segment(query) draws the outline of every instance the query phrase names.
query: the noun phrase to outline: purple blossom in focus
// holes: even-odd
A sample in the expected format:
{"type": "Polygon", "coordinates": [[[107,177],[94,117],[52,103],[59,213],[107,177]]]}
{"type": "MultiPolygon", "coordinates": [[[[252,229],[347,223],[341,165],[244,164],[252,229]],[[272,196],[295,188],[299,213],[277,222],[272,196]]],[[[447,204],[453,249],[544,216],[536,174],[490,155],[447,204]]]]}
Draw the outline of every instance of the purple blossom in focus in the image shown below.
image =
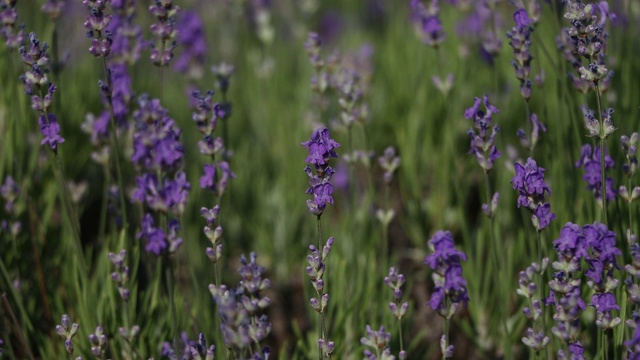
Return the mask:
{"type": "Polygon", "coordinates": [[[42,145],[47,144],[51,150],[56,151],[58,144],[62,143],[66,140],[59,135],[60,131],[60,127],[54,114],[48,114],[46,115],[41,115],[38,120],[41,132],[44,137],[41,142],[42,145]]]}
{"type": "Polygon", "coordinates": [[[519,163],[514,164],[515,175],[511,181],[513,188],[518,191],[517,207],[524,206],[533,212],[532,218],[532,222],[536,230],[540,231],[546,227],[556,218],[555,214],[551,212],[550,205],[545,202],[547,196],[552,193],[544,178],[544,168],[538,167],[536,162],[532,158],[528,158],[527,162],[523,165],[519,163]]]}
{"type": "Polygon", "coordinates": [[[434,271],[432,275],[435,285],[429,304],[431,308],[437,311],[442,316],[448,319],[456,312],[461,305],[466,305],[469,300],[466,287],[466,281],[462,276],[462,272],[461,261],[466,261],[467,257],[465,253],[459,250],[455,249],[452,234],[448,231],[437,231],[428,243],[430,250],[433,252],[425,258],[425,264],[429,265],[434,271]]]}
{"type": "Polygon", "coordinates": [[[319,128],[313,132],[311,140],[300,144],[307,148],[309,153],[305,161],[314,166],[315,174],[313,172],[311,167],[307,166],[305,170],[310,179],[309,181],[310,185],[306,192],[308,194],[313,194],[313,200],[307,200],[307,205],[311,213],[318,216],[322,214],[327,203],[333,204],[333,187],[330,181],[334,172],[333,168],[329,166],[329,161],[333,158],[337,158],[336,148],[341,145],[331,138],[328,128],[319,128]]]}

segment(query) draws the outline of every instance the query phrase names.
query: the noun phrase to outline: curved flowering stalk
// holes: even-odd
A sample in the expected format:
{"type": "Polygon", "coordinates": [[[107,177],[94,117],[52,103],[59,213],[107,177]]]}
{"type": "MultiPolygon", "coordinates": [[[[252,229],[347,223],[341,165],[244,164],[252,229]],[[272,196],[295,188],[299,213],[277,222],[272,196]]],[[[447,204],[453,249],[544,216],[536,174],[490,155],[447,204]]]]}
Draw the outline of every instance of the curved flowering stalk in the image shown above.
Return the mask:
{"type": "Polygon", "coordinates": [[[428,243],[428,245],[432,253],[426,257],[425,262],[434,271],[432,278],[435,284],[434,291],[429,302],[430,307],[445,319],[445,327],[441,342],[442,353],[443,359],[449,358],[453,356],[453,345],[448,345],[449,339],[449,325],[451,317],[457,312],[459,308],[468,304],[469,299],[467,294],[466,281],[462,275],[461,261],[466,261],[467,257],[465,253],[459,250],[455,249],[452,234],[448,231],[437,231],[428,243]]]}

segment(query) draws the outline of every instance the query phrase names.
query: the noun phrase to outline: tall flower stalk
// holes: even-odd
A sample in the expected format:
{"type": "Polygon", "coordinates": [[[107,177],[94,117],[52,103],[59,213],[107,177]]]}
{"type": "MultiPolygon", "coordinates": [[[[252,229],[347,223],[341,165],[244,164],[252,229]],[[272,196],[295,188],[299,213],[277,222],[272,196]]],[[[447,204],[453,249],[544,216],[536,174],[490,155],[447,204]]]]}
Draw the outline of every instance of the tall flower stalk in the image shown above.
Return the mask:
{"type": "Polygon", "coordinates": [[[319,359],[330,358],[336,344],[328,339],[325,321],[326,307],[329,301],[329,294],[325,292],[325,285],[323,277],[325,270],[325,264],[333,243],[333,236],[323,245],[321,218],[327,204],[333,204],[333,186],[330,182],[332,176],[336,171],[328,164],[332,158],[337,158],[336,148],[341,146],[331,138],[328,128],[319,128],[314,131],[310,140],[301,144],[308,149],[309,153],[305,161],[309,164],[304,170],[309,177],[309,186],[306,193],[314,196],[306,202],[309,212],[316,216],[317,224],[318,247],[310,245],[311,254],[307,258],[309,264],[306,269],[318,297],[311,298],[310,302],[311,306],[319,315],[319,359]]]}

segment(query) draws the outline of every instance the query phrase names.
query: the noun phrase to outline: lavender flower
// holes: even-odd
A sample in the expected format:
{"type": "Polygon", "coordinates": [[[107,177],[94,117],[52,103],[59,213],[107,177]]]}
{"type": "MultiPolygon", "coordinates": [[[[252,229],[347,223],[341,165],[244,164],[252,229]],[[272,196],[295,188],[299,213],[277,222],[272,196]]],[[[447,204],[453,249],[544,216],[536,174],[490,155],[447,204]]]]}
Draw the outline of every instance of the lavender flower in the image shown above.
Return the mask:
{"type": "Polygon", "coordinates": [[[149,12],[157,18],[158,22],[151,25],[150,29],[156,38],[156,43],[152,44],[151,59],[154,65],[162,67],[167,66],[173,58],[173,50],[176,45],[176,38],[178,33],[175,22],[175,17],[181,8],[173,4],[172,0],[155,0],[155,3],[149,7],[149,12]]]}
{"type": "Polygon", "coordinates": [[[335,343],[327,339],[324,327],[324,320],[323,316],[329,301],[329,294],[324,292],[324,282],[323,277],[325,270],[327,259],[334,241],[334,237],[330,237],[321,250],[312,245],[308,246],[311,252],[307,257],[308,265],[305,270],[311,281],[313,287],[316,292],[316,297],[310,298],[310,305],[320,315],[321,329],[320,337],[318,343],[321,350],[325,356],[330,356],[335,347],[335,343]]]}
{"type": "MultiPolygon", "coordinates": [[[[597,203],[601,204],[602,194],[601,196],[602,188],[601,163],[600,147],[596,146],[594,151],[589,144],[582,145],[580,158],[574,165],[577,167],[583,166],[585,173],[583,178],[587,183],[587,188],[594,193],[596,200],[601,200],[597,203]]],[[[615,199],[616,192],[612,178],[606,177],[606,201],[612,201],[615,199]]],[[[605,158],[604,156],[605,171],[614,167],[614,160],[607,154],[606,147],[605,149],[605,158]]]]}
{"type": "Polygon", "coordinates": [[[547,131],[546,127],[543,123],[539,121],[537,116],[534,112],[530,117],[530,121],[532,125],[531,133],[530,137],[527,137],[525,131],[519,128],[516,133],[523,147],[530,150],[534,149],[537,144],[539,140],[540,135],[540,131],[545,132],[547,131]]]}
{"type": "Polygon", "coordinates": [[[196,12],[192,11],[185,11],[178,16],[176,26],[180,30],[177,35],[176,40],[177,45],[182,46],[183,50],[181,54],[173,65],[174,70],[183,73],[187,73],[190,78],[195,79],[201,78],[203,74],[203,68],[206,56],[207,47],[205,37],[204,26],[200,18],[196,12]]]}
{"type": "Polygon", "coordinates": [[[72,339],[76,334],[80,326],[76,323],[71,324],[70,318],[67,314],[63,314],[61,318],[61,323],[56,326],[55,330],[58,335],[65,339],[64,343],[66,352],[71,355],[74,351],[74,345],[72,339]]]}
{"type": "Polygon", "coordinates": [[[321,216],[325,208],[327,203],[333,204],[333,187],[330,181],[335,170],[329,165],[329,161],[333,158],[337,158],[336,148],[341,145],[331,138],[328,128],[320,128],[313,132],[311,140],[300,144],[309,149],[309,154],[305,161],[314,166],[315,174],[313,174],[310,166],[305,167],[305,171],[308,175],[310,179],[310,185],[306,192],[308,194],[313,194],[313,200],[307,200],[307,205],[311,213],[317,216],[321,216]]]}
{"type": "Polygon", "coordinates": [[[107,30],[107,29],[113,15],[105,13],[109,4],[109,1],[97,0],[83,0],[83,4],[87,9],[89,13],[83,26],[87,29],[87,37],[91,39],[91,47],[89,48],[89,52],[96,57],[106,57],[111,53],[112,37],[112,32],[107,30]]]}
{"type": "Polygon", "coordinates": [[[137,0],[124,0],[120,1],[112,1],[110,5],[113,11],[112,17],[111,21],[107,27],[107,31],[111,32],[112,41],[109,61],[113,64],[124,64],[133,65],[140,58],[142,49],[144,46],[141,27],[134,22],[136,11],[136,4],[137,0]]]}
{"type": "Polygon", "coordinates": [[[515,69],[516,76],[520,82],[520,91],[524,100],[528,102],[531,95],[531,87],[530,74],[531,68],[530,63],[533,58],[530,53],[529,48],[531,43],[530,38],[533,28],[531,27],[532,19],[530,19],[526,10],[520,7],[513,15],[515,24],[511,31],[506,34],[509,39],[509,45],[513,48],[514,54],[514,60],[511,61],[515,69]]]}
{"type": "Polygon", "coordinates": [[[0,187],[0,195],[4,201],[4,208],[7,213],[11,215],[15,215],[15,204],[21,192],[21,188],[15,181],[12,176],[6,176],[4,183],[0,187]]]}
{"type": "Polygon", "coordinates": [[[21,46],[25,37],[23,26],[16,26],[18,15],[17,11],[15,8],[17,1],[3,1],[0,5],[0,36],[4,38],[6,47],[10,49],[15,49],[21,46]]]}
{"type": "Polygon", "coordinates": [[[402,319],[406,314],[409,306],[408,302],[402,303],[402,298],[403,294],[401,288],[406,280],[404,275],[399,273],[396,267],[390,267],[388,275],[384,279],[384,283],[393,290],[393,302],[389,302],[389,308],[394,316],[398,321],[402,319]]]}
{"type": "Polygon", "coordinates": [[[48,111],[53,101],[53,96],[57,88],[48,78],[48,67],[49,59],[46,53],[48,49],[48,45],[39,41],[34,33],[29,33],[29,44],[28,48],[24,46],[20,47],[20,53],[22,60],[29,68],[20,78],[24,85],[25,92],[31,99],[31,105],[34,110],[39,113],[38,123],[43,136],[42,145],[47,144],[52,151],[56,154],[58,145],[66,140],[59,135],[60,127],[55,116],[48,111]],[[45,90],[46,94],[42,95],[45,90]]]}
{"type": "Polygon", "coordinates": [[[639,327],[640,319],[640,315],[635,311],[632,315],[632,319],[627,320],[627,324],[633,331],[632,338],[624,342],[624,344],[627,348],[627,359],[632,360],[636,360],[640,358],[640,325],[639,327]]]}
{"type": "Polygon", "coordinates": [[[513,187],[519,194],[517,203],[517,207],[524,206],[533,211],[532,222],[538,232],[548,226],[556,217],[550,210],[550,204],[545,203],[546,196],[550,195],[551,191],[544,179],[544,168],[538,167],[536,161],[529,157],[524,166],[517,162],[514,167],[516,173],[511,182],[513,187]]]}
{"type": "Polygon", "coordinates": [[[365,360],[393,360],[396,358],[391,355],[388,345],[391,339],[391,333],[387,332],[382,325],[378,331],[372,330],[370,326],[366,324],[366,337],[361,337],[360,343],[365,346],[372,348],[375,352],[375,353],[368,349],[364,350],[365,360]]]}
{"type": "Polygon", "coordinates": [[[584,353],[584,348],[578,340],[577,342],[570,342],[568,348],[568,356],[564,353],[563,349],[558,351],[558,360],[585,360],[584,353]]]}
{"type": "Polygon", "coordinates": [[[116,254],[111,252],[107,255],[115,267],[115,271],[111,273],[111,277],[113,281],[117,284],[119,293],[122,299],[126,302],[130,299],[130,290],[126,287],[129,277],[130,270],[128,266],[125,265],[126,250],[122,249],[119,253],[116,254]]]}
{"type": "Polygon", "coordinates": [[[419,0],[411,0],[410,5],[413,22],[419,30],[425,43],[429,46],[437,48],[445,39],[445,34],[439,18],[439,7],[437,1],[431,1],[427,7],[419,0]]]}
{"type": "Polygon", "coordinates": [[[103,358],[107,345],[107,338],[105,334],[104,335],[104,330],[102,326],[97,326],[94,333],[90,334],[88,337],[91,344],[91,353],[96,356],[103,358]]]}
{"type": "Polygon", "coordinates": [[[388,185],[393,181],[393,177],[395,173],[400,165],[401,160],[399,156],[397,156],[394,148],[390,146],[385,149],[382,156],[379,157],[378,160],[380,166],[384,171],[384,182],[388,185]]]}
{"type": "Polygon", "coordinates": [[[500,111],[489,103],[487,95],[482,98],[475,98],[473,106],[465,110],[464,115],[466,119],[474,121],[474,127],[467,132],[471,138],[471,148],[468,154],[473,154],[484,171],[487,172],[491,170],[495,161],[499,158],[501,154],[497,149],[495,143],[496,137],[499,131],[499,127],[495,125],[491,129],[492,121],[492,115],[500,111]],[[482,104],[485,110],[480,109],[482,104]]]}
{"type": "Polygon", "coordinates": [[[469,300],[466,287],[466,281],[462,275],[461,261],[466,261],[467,257],[465,253],[459,250],[455,249],[452,234],[448,231],[437,231],[428,243],[430,249],[432,253],[426,257],[425,262],[435,271],[432,275],[435,284],[435,288],[429,303],[432,309],[435,310],[447,320],[459,309],[461,305],[466,305],[469,300]]]}
{"type": "MultiPolygon", "coordinates": [[[[258,314],[269,305],[270,301],[267,297],[262,297],[259,292],[270,287],[270,280],[261,278],[264,269],[256,264],[256,256],[253,252],[249,263],[243,255],[241,259],[242,267],[238,270],[243,278],[236,289],[228,289],[225,285],[217,286],[210,283],[209,288],[217,305],[222,323],[221,328],[226,346],[238,354],[244,353],[244,349],[249,349],[252,343],[258,345],[267,337],[271,330],[271,324],[265,315],[258,314]]],[[[254,352],[252,359],[267,359],[271,351],[265,346],[260,352],[254,352]]]]}
{"type": "Polygon", "coordinates": [[[40,10],[44,13],[49,15],[50,19],[54,20],[55,21],[59,16],[65,5],[64,1],[56,0],[46,0],[44,4],[40,7],[40,10]]]}

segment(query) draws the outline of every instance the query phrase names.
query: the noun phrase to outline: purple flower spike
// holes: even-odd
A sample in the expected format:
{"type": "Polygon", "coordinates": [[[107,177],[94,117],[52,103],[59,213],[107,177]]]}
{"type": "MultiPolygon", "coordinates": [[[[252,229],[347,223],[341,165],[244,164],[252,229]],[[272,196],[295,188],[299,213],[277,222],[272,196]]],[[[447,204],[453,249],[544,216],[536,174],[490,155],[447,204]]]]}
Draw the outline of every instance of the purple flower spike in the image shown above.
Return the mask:
{"type": "Polygon", "coordinates": [[[62,143],[66,140],[59,135],[60,131],[60,127],[54,114],[43,115],[39,117],[38,121],[40,128],[41,133],[44,137],[41,142],[42,145],[47,144],[51,150],[56,151],[58,146],[58,144],[62,143]]]}
{"type": "Polygon", "coordinates": [[[466,287],[466,281],[462,276],[462,269],[460,263],[468,258],[464,252],[455,249],[452,234],[448,231],[437,231],[428,244],[433,253],[426,257],[425,262],[435,271],[432,275],[435,285],[435,289],[428,304],[441,315],[446,318],[450,318],[457,310],[462,305],[466,305],[469,300],[466,287]]]}
{"type": "Polygon", "coordinates": [[[337,154],[334,150],[341,145],[331,138],[328,128],[322,128],[314,131],[311,140],[300,144],[309,149],[309,154],[305,161],[313,165],[315,170],[315,175],[309,166],[305,167],[305,171],[309,177],[309,186],[306,191],[307,194],[312,194],[315,198],[307,200],[307,205],[310,212],[319,217],[323,212],[327,203],[333,204],[333,199],[332,194],[334,189],[330,181],[332,176],[335,172],[333,168],[327,163],[333,158],[337,158],[337,154]]]}
{"type": "Polygon", "coordinates": [[[513,188],[518,191],[517,207],[524,206],[533,212],[532,218],[532,222],[535,228],[539,231],[547,227],[556,217],[551,211],[550,204],[545,203],[546,196],[551,194],[551,190],[545,181],[544,176],[545,169],[537,166],[537,163],[532,158],[528,158],[527,162],[523,165],[519,163],[514,164],[515,175],[511,181],[513,188]]]}
{"type": "Polygon", "coordinates": [[[473,106],[467,109],[464,114],[465,118],[474,121],[474,127],[467,132],[471,138],[471,148],[468,154],[473,154],[484,171],[487,172],[491,170],[495,161],[502,155],[497,149],[495,142],[500,129],[497,125],[492,126],[492,115],[500,111],[489,103],[487,96],[483,96],[483,99],[475,98],[473,106]],[[484,110],[480,108],[483,106],[484,110]]]}

